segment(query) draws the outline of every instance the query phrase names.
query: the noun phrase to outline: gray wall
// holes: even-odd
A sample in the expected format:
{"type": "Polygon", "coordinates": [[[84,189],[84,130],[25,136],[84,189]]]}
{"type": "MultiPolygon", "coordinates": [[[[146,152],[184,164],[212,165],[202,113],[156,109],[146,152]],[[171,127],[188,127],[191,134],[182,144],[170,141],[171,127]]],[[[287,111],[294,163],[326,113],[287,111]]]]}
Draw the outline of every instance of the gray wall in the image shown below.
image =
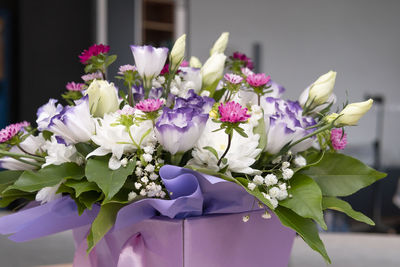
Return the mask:
{"type": "MultiPolygon", "coordinates": [[[[191,53],[205,60],[211,45],[221,32],[227,31],[231,32],[228,52],[239,50],[251,55],[251,48],[254,42],[260,42],[262,47],[261,70],[270,74],[273,79],[286,87],[286,98],[296,99],[302,90],[315,80],[318,76],[332,69],[338,72],[335,90],[338,97],[338,103],[344,103],[347,90],[349,102],[364,100],[366,94],[376,93],[383,94],[386,98],[383,145],[384,165],[398,165],[400,161],[400,144],[398,138],[400,127],[400,90],[399,86],[400,68],[400,1],[392,0],[282,0],[278,1],[246,0],[207,0],[197,1],[191,0],[190,5],[190,29],[191,53]]],[[[348,138],[352,146],[351,152],[356,153],[358,157],[368,161],[372,159],[370,142],[375,139],[376,111],[372,109],[357,127],[348,127],[348,138]]]]}

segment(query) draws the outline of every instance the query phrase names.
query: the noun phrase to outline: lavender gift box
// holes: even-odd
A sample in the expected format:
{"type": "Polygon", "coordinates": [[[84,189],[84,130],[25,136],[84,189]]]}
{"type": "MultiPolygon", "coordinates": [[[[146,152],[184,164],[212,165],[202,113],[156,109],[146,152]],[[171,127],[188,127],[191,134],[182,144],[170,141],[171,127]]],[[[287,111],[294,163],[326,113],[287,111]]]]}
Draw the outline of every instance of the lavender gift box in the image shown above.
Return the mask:
{"type": "Polygon", "coordinates": [[[273,215],[270,219],[261,218],[263,211],[259,210],[248,213],[243,213],[194,217],[183,219],[171,219],[163,217],[152,218],[118,231],[109,232],[88,256],[86,250],[86,238],[89,228],[85,227],[73,230],[77,248],[74,260],[74,267],[108,267],[112,266],[123,267],[153,267],[157,266],[170,267],[228,267],[259,266],[284,267],[288,265],[295,232],[281,225],[277,217],[273,215]],[[250,219],[247,223],[243,222],[242,217],[250,213],[250,219]]]}

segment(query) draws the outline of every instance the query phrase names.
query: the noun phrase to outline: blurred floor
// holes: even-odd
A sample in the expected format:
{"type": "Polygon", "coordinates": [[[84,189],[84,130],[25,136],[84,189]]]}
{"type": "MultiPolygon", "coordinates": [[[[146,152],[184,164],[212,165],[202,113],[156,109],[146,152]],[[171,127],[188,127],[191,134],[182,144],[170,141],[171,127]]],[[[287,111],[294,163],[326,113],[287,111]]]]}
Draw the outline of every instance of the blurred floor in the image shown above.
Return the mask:
{"type": "MultiPolygon", "coordinates": [[[[322,233],[321,237],[333,262],[331,267],[396,267],[400,266],[400,235],[349,233],[322,233]]],[[[9,240],[5,236],[0,236],[0,267],[26,267],[39,266],[70,267],[73,259],[74,247],[71,231],[62,233],[24,243],[15,243],[9,240]]],[[[317,267],[326,266],[324,262],[320,256],[309,248],[301,239],[297,237],[293,248],[289,267],[317,267]]]]}

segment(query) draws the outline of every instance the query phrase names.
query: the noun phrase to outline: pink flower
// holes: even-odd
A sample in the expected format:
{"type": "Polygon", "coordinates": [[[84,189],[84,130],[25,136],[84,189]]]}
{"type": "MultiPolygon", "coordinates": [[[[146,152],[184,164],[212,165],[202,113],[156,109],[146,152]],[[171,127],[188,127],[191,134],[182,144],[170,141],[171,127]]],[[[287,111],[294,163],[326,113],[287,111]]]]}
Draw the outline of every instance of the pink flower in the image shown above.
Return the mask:
{"type": "Polygon", "coordinates": [[[183,60],[181,64],[180,63],[180,67],[189,67],[189,62],[184,60],[183,60]]]}
{"type": "Polygon", "coordinates": [[[238,122],[243,122],[250,118],[250,114],[247,114],[248,110],[247,108],[243,108],[240,104],[233,101],[231,101],[224,104],[222,102],[218,108],[220,115],[220,121],[225,122],[237,123],[238,122]]]}
{"type": "Polygon", "coordinates": [[[133,115],[135,111],[135,108],[132,107],[128,105],[125,105],[122,110],[118,110],[117,113],[121,115],[133,115]]]}
{"type": "Polygon", "coordinates": [[[266,85],[270,80],[270,76],[266,76],[266,74],[264,73],[260,73],[258,74],[252,74],[247,77],[246,80],[249,85],[253,87],[260,87],[266,85]]]}
{"type": "Polygon", "coordinates": [[[169,72],[169,64],[165,64],[160,73],[160,75],[163,75],[169,72]]]}
{"type": "Polygon", "coordinates": [[[95,73],[91,73],[81,76],[82,80],[84,80],[86,82],[96,79],[103,79],[103,76],[101,72],[97,72],[95,73]]]}
{"type": "Polygon", "coordinates": [[[331,132],[331,137],[330,137],[332,145],[335,150],[342,150],[346,147],[347,143],[347,135],[345,132],[344,135],[342,129],[332,129],[331,132]]]}
{"type": "Polygon", "coordinates": [[[127,71],[135,71],[136,69],[136,67],[132,65],[126,64],[127,65],[123,65],[119,67],[119,71],[118,74],[122,75],[127,71]]]}
{"type": "Polygon", "coordinates": [[[66,86],[66,89],[70,91],[81,91],[83,88],[84,84],[82,83],[68,82],[66,86]]]}
{"type": "Polygon", "coordinates": [[[241,72],[246,76],[249,76],[255,73],[248,68],[246,66],[245,68],[241,68],[241,72]]]}
{"type": "Polygon", "coordinates": [[[3,143],[11,139],[20,132],[21,129],[30,125],[31,124],[25,121],[23,122],[12,124],[1,130],[0,131],[0,143],[3,143]]]}
{"type": "Polygon", "coordinates": [[[240,76],[235,74],[229,73],[228,73],[224,75],[225,81],[226,79],[229,83],[234,84],[238,84],[242,82],[243,78],[240,76]]]}
{"type": "Polygon", "coordinates": [[[110,48],[108,45],[98,44],[100,45],[94,44],[87,50],[85,50],[78,56],[82,64],[88,64],[88,62],[92,56],[96,56],[102,53],[103,54],[105,54],[109,52],[110,48]]]}
{"type": "Polygon", "coordinates": [[[160,99],[147,99],[141,101],[137,104],[136,104],[135,108],[140,110],[144,112],[153,112],[159,110],[164,103],[164,101],[160,99]]]}

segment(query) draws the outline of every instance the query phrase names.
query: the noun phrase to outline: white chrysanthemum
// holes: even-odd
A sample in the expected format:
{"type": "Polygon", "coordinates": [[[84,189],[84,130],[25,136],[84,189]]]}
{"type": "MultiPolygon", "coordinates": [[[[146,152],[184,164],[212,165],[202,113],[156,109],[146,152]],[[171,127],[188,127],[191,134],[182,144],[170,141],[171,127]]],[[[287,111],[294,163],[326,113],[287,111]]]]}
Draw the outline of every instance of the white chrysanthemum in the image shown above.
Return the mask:
{"type": "Polygon", "coordinates": [[[46,143],[43,147],[43,149],[47,151],[47,155],[45,158],[46,160],[45,165],[44,163],[42,167],[44,167],[50,165],[59,165],[66,162],[75,162],[79,164],[81,163],[81,160],[77,154],[77,152],[76,148],[72,145],[67,145],[64,143],[60,142],[55,138],[57,137],[52,136],[50,141],[46,141],[46,143]]]}
{"type": "MultiPolygon", "coordinates": [[[[227,159],[228,171],[249,174],[259,174],[259,171],[249,167],[254,164],[258,155],[261,151],[261,149],[257,148],[260,136],[253,133],[253,126],[250,124],[241,124],[241,125],[248,137],[243,137],[234,131],[230,148],[225,158],[227,159]]],[[[216,123],[209,119],[203,133],[199,139],[192,153],[193,159],[189,160],[189,164],[205,167],[215,170],[219,170],[219,167],[224,167],[225,165],[221,164],[218,168],[217,164],[218,160],[209,150],[203,148],[209,146],[215,149],[220,159],[227,147],[227,136],[224,131],[212,132],[215,130],[220,128],[220,124],[216,123]]]]}
{"type": "MultiPolygon", "coordinates": [[[[96,119],[96,134],[91,137],[93,142],[100,146],[88,155],[87,157],[94,156],[94,155],[101,156],[111,153],[113,155],[109,163],[109,168],[114,170],[121,167],[121,158],[124,153],[131,153],[137,150],[137,148],[134,144],[125,126],[119,124],[118,121],[120,115],[116,113],[112,113],[108,114],[105,114],[103,119],[96,119]]],[[[147,146],[150,143],[154,142],[154,133],[150,132],[143,140],[141,144],[140,141],[149,129],[153,129],[152,121],[147,120],[146,121],[142,121],[133,125],[129,129],[132,137],[136,144],[139,144],[143,147],[147,146]]]]}

